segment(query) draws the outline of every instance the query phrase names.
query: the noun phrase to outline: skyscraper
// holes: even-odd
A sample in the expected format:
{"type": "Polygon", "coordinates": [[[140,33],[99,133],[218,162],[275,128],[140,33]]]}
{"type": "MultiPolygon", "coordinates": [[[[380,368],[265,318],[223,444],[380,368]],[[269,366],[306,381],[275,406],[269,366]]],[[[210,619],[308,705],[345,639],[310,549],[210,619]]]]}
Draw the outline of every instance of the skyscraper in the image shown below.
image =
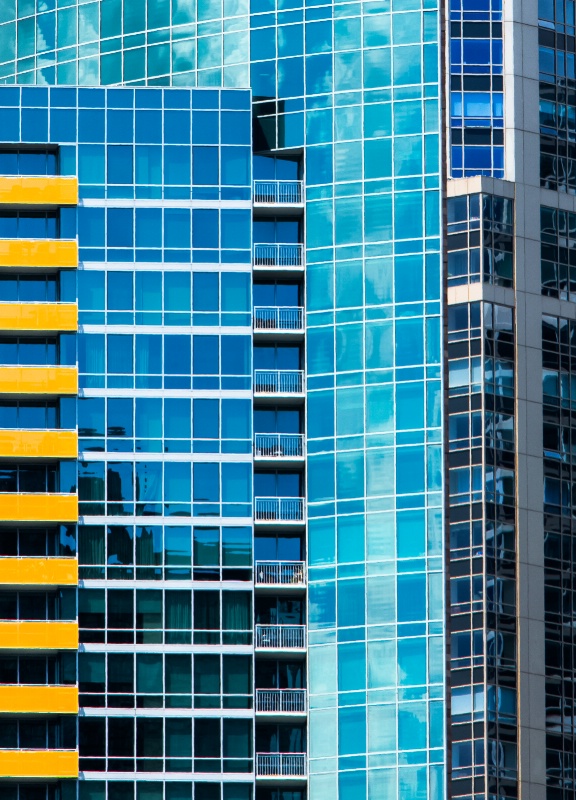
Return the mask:
{"type": "Polygon", "coordinates": [[[0,13],[0,170],[0,798],[16,800],[573,800],[575,783],[574,489],[571,469],[576,427],[576,28],[574,0],[367,0],[363,3],[272,0],[1,0],[0,13]]]}

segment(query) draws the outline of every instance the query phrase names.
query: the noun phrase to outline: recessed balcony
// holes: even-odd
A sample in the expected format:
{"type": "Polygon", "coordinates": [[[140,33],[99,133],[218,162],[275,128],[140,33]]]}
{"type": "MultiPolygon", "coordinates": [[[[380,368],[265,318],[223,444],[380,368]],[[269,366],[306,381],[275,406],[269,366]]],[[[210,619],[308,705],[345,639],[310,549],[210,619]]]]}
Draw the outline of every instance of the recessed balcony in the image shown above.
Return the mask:
{"type": "Polygon", "coordinates": [[[305,519],[305,498],[301,497],[256,497],[254,500],[254,518],[256,523],[278,523],[282,524],[291,523],[302,524],[305,519]]]}
{"type": "Polygon", "coordinates": [[[276,462],[278,460],[303,460],[305,449],[305,439],[303,434],[267,433],[256,433],[254,437],[254,455],[256,460],[272,460],[276,462]]]}
{"type": "Polygon", "coordinates": [[[253,326],[255,334],[301,334],[304,330],[304,308],[295,306],[271,306],[269,307],[254,307],[253,322],[253,326]]]}
{"type": "Polygon", "coordinates": [[[304,780],[307,775],[307,757],[306,753],[256,753],[256,778],[284,778],[304,780]]]}
{"type": "Polygon", "coordinates": [[[278,650],[304,651],[306,646],[306,625],[301,625],[279,624],[273,625],[257,624],[255,631],[255,645],[256,649],[269,650],[277,651],[278,650]]]}
{"type": "Polygon", "coordinates": [[[256,243],[254,246],[254,268],[264,268],[272,271],[277,270],[302,271],[304,267],[304,257],[303,244],[299,243],[290,244],[268,243],[256,243]]]}
{"type": "Polygon", "coordinates": [[[299,180],[254,180],[254,201],[255,205],[301,205],[303,202],[303,181],[299,180]]]}
{"type": "Polygon", "coordinates": [[[270,370],[258,369],[254,371],[254,393],[257,395],[303,395],[304,389],[304,370],[270,370]]]}
{"type": "Polygon", "coordinates": [[[255,565],[254,575],[255,585],[260,586],[279,588],[295,587],[300,588],[306,586],[306,577],[305,562],[301,561],[257,561],[255,565]]]}
{"type": "Polygon", "coordinates": [[[256,712],[263,715],[305,714],[307,709],[307,694],[305,689],[284,689],[278,690],[260,689],[256,689],[255,695],[256,703],[256,712]]]}

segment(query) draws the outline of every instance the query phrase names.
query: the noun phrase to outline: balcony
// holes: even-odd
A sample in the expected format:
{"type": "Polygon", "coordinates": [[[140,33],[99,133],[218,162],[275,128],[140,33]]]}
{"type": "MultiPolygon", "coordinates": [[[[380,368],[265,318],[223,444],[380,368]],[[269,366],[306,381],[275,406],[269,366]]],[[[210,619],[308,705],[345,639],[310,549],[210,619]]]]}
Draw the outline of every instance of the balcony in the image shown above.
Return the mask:
{"type": "Polygon", "coordinates": [[[38,524],[52,522],[62,523],[78,521],[78,495],[65,493],[60,494],[46,493],[22,493],[16,494],[0,493],[0,519],[4,522],[33,522],[38,524]]]}
{"type": "Polygon", "coordinates": [[[24,239],[0,239],[0,268],[19,268],[52,269],[77,268],[78,264],[78,246],[76,240],[58,240],[44,239],[40,240],[24,239]]]}
{"type": "Polygon", "coordinates": [[[300,307],[254,307],[253,326],[255,333],[302,333],[304,329],[304,309],[300,307]]]}
{"type": "Polygon", "coordinates": [[[63,366],[0,366],[0,394],[19,395],[48,395],[52,396],[65,395],[76,395],[78,391],[78,372],[77,367],[63,366]]]}
{"type": "Polygon", "coordinates": [[[273,523],[303,523],[305,518],[305,498],[297,497],[258,497],[254,499],[254,518],[256,522],[273,523]]]}
{"type": "Polygon", "coordinates": [[[303,201],[303,182],[299,180],[254,180],[254,204],[281,205],[289,204],[294,205],[300,205],[303,201]]]}
{"type": "Polygon", "coordinates": [[[304,779],[307,775],[307,758],[306,753],[256,753],[256,778],[291,778],[304,779]]]}
{"type": "Polygon", "coordinates": [[[1,713],[42,714],[77,714],[79,705],[78,687],[74,685],[0,685],[0,705],[1,713]]]}
{"type": "Polygon", "coordinates": [[[304,370],[266,370],[258,369],[254,371],[254,394],[282,395],[302,395],[304,390],[304,370]]]}
{"type": "Polygon", "coordinates": [[[78,181],[76,177],[53,176],[1,176],[0,181],[0,205],[19,206],[30,206],[49,207],[70,206],[78,204],[78,181]]]}
{"type": "Polygon", "coordinates": [[[255,646],[257,649],[276,650],[304,650],[306,646],[306,625],[292,625],[286,624],[270,625],[256,624],[256,637],[255,646]]]}
{"type": "Polygon", "coordinates": [[[57,557],[36,558],[32,557],[0,557],[0,585],[19,586],[53,586],[78,585],[78,562],[76,558],[66,557],[61,558],[57,557]]]}
{"type": "Polygon", "coordinates": [[[41,779],[78,778],[79,770],[79,764],[78,751],[74,750],[4,750],[0,749],[0,777],[5,778],[41,779]]]}
{"type": "Polygon", "coordinates": [[[303,245],[298,243],[292,244],[262,243],[256,243],[254,246],[254,266],[275,269],[302,270],[304,265],[303,250],[303,245]]]}
{"type": "Polygon", "coordinates": [[[76,458],[78,451],[78,436],[76,431],[66,430],[33,430],[11,429],[0,429],[0,458],[7,459],[18,458],[31,459],[76,458]]]}
{"type": "Polygon", "coordinates": [[[305,714],[307,709],[306,696],[306,689],[288,689],[278,690],[256,689],[256,712],[264,714],[305,714]]]}
{"type": "Polygon", "coordinates": [[[6,367],[0,366],[0,394],[11,394],[63,395],[78,394],[78,367],[6,367]]]}
{"type": "Polygon", "coordinates": [[[45,302],[41,303],[25,302],[1,302],[0,307],[0,330],[5,331],[55,332],[76,331],[78,327],[78,308],[76,304],[70,303],[51,303],[45,302]]]}
{"type": "Polygon", "coordinates": [[[305,445],[304,434],[267,433],[256,433],[254,439],[254,454],[257,459],[302,459],[304,455],[305,445]]]}
{"type": "Polygon", "coordinates": [[[283,587],[304,587],[306,582],[305,571],[305,562],[297,561],[293,562],[271,561],[257,561],[255,564],[255,585],[260,586],[283,587]]]}
{"type": "Polygon", "coordinates": [[[0,620],[0,650],[10,649],[23,650],[77,650],[79,641],[78,623],[74,621],[36,621],[0,620]]]}

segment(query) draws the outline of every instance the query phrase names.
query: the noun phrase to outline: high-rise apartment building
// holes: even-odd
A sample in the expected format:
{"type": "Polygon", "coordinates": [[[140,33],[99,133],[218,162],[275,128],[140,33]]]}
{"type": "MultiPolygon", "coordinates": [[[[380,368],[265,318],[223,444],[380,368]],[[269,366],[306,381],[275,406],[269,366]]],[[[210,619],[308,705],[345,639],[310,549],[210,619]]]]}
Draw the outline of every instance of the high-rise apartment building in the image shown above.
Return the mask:
{"type": "Polygon", "coordinates": [[[576,500],[572,467],[576,445],[576,1],[572,0],[367,0],[356,2],[278,0],[0,0],[0,201],[0,799],[13,800],[575,800],[576,500]]]}

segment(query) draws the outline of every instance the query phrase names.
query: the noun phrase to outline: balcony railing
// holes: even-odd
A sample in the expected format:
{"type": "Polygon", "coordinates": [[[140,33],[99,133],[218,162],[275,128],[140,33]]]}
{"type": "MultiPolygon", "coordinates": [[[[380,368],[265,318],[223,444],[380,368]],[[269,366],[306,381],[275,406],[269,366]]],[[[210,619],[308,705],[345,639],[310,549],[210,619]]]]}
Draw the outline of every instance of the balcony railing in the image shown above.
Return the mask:
{"type": "Polygon", "coordinates": [[[256,433],[254,440],[254,454],[256,457],[273,458],[298,458],[304,455],[304,434],[260,433],[256,433]]]}
{"type": "Polygon", "coordinates": [[[302,181],[298,180],[287,181],[285,180],[254,180],[254,202],[259,203],[264,203],[279,204],[283,203],[298,204],[302,203],[302,191],[303,185],[302,181]]]}
{"type": "Polygon", "coordinates": [[[256,711],[263,713],[306,713],[306,690],[302,689],[290,689],[278,690],[256,689],[256,711]]]}
{"type": "Polygon", "coordinates": [[[298,243],[292,244],[262,243],[256,243],[254,246],[254,265],[259,266],[282,267],[301,267],[303,264],[303,245],[298,243]]]}
{"type": "Polygon", "coordinates": [[[305,563],[298,561],[291,562],[271,561],[257,561],[255,565],[255,581],[257,585],[303,586],[305,583],[305,563]]]}
{"type": "Polygon", "coordinates": [[[301,307],[255,307],[253,321],[255,330],[260,331],[299,331],[303,330],[303,316],[304,309],[301,307]]]}
{"type": "Polygon", "coordinates": [[[255,645],[257,648],[272,649],[304,649],[306,642],[306,627],[303,625],[290,625],[286,624],[274,625],[266,625],[258,624],[256,627],[256,640],[255,645]]]}
{"type": "Polygon", "coordinates": [[[304,372],[301,370],[265,370],[257,369],[254,373],[254,393],[277,394],[300,394],[303,392],[304,380],[304,372]]]}
{"type": "Polygon", "coordinates": [[[254,500],[254,515],[256,521],[300,522],[304,520],[305,504],[305,499],[298,497],[256,497],[254,500]]]}

